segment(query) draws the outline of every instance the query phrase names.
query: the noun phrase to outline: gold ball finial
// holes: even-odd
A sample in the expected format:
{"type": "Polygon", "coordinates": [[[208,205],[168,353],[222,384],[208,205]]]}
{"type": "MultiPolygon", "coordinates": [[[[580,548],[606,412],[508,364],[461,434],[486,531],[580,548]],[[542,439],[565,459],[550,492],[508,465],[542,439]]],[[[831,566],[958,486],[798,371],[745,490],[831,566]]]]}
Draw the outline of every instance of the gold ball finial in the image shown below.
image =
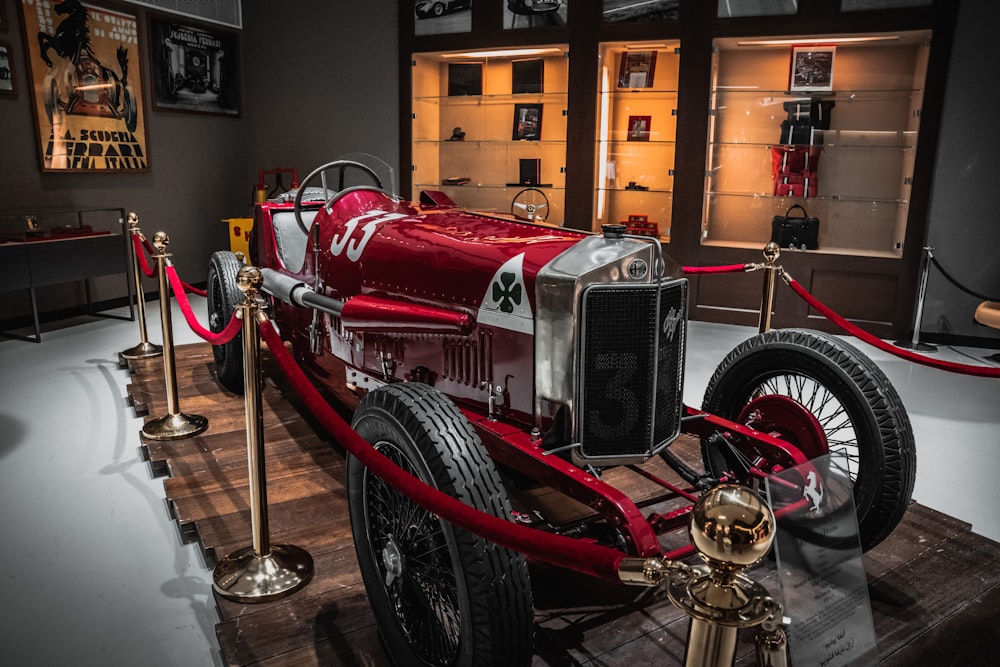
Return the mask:
{"type": "Polygon", "coordinates": [[[758,562],[768,553],[774,539],[774,516],[769,506],[753,491],[747,487],[734,484],[721,484],[702,496],[694,506],[689,531],[692,543],[702,559],[715,569],[730,573],[734,573],[758,562]]]}
{"type": "Polygon", "coordinates": [[[242,292],[246,293],[252,290],[259,291],[263,283],[263,275],[259,267],[253,266],[244,266],[238,271],[237,278],[237,286],[242,292]]]}
{"type": "Polygon", "coordinates": [[[133,230],[137,228],[139,223],[139,218],[137,213],[133,212],[129,212],[127,216],[127,223],[130,229],[133,230]]]}
{"type": "Polygon", "coordinates": [[[763,250],[763,254],[767,263],[772,264],[777,260],[780,255],[780,247],[773,241],[769,241],[765,246],[763,250]]]}
{"type": "Polygon", "coordinates": [[[157,231],[154,235],[152,243],[155,248],[161,252],[165,252],[167,245],[169,245],[170,241],[169,235],[163,231],[157,231]]]}

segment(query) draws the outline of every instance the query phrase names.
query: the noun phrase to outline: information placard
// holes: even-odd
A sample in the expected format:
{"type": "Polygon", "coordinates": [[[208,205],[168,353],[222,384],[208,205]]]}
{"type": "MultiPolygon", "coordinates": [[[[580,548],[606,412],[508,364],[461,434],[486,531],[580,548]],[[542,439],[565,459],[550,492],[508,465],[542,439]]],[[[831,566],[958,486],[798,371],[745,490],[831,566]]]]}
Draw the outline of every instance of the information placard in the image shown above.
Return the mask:
{"type": "Polygon", "coordinates": [[[861,551],[850,477],[827,455],[770,477],[766,483],[768,500],[777,517],[775,548],[784,604],[784,615],[790,619],[788,629],[791,664],[821,667],[862,667],[877,664],[876,642],[861,551]]]}

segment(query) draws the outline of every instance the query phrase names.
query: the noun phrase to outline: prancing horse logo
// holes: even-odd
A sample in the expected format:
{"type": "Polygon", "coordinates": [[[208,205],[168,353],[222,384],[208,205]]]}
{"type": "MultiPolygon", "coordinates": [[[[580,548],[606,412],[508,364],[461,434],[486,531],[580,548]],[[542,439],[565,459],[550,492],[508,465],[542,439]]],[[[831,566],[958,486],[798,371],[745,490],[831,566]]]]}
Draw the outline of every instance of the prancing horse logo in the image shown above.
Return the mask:
{"type": "Polygon", "coordinates": [[[662,326],[662,331],[667,337],[667,341],[673,341],[676,331],[681,320],[680,314],[676,307],[671,307],[664,320],[662,326]]]}

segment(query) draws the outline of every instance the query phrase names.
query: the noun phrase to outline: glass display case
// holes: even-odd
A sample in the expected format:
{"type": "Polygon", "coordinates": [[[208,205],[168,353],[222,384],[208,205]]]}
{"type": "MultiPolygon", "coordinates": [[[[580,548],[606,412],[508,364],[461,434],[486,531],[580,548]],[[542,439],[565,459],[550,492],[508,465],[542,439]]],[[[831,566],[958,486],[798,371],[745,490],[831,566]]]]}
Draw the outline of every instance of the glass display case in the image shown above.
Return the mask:
{"type": "Polygon", "coordinates": [[[658,237],[664,242],[670,241],[678,91],[679,42],[624,42],[602,43],[599,48],[599,72],[597,108],[594,220],[594,230],[607,223],[624,223],[631,233],[658,237]]]}
{"type": "Polygon", "coordinates": [[[460,206],[555,225],[562,224],[564,215],[566,156],[568,49],[564,44],[551,46],[483,51],[421,53],[412,55],[412,198],[417,199],[422,190],[441,190],[460,206]]]}
{"type": "Polygon", "coordinates": [[[784,216],[795,205],[803,207],[790,215],[807,215],[819,220],[818,248],[809,252],[902,258],[930,42],[930,31],[771,39],[715,39],[709,135],[701,242],[705,245],[758,249],[771,238],[774,216],[784,216]]]}

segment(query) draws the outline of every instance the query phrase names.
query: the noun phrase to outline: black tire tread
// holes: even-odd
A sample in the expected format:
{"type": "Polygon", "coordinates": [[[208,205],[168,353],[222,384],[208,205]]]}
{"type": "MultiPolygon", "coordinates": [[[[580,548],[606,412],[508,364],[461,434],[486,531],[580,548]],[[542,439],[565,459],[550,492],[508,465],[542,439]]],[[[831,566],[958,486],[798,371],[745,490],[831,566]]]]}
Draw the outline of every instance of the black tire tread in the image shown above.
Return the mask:
{"type": "MultiPolygon", "coordinates": [[[[218,251],[211,254],[208,278],[208,302],[210,329],[213,333],[220,333],[229,322],[237,306],[243,302],[243,296],[236,283],[238,273],[244,265],[231,251],[218,251]],[[222,303],[215,304],[216,287],[218,288],[222,303]]],[[[242,331],[229,342],[218,346],[213,346],[216,374],[223,387],[239,395],[244,394],[244,365],[242,343],[242,331]]]]}
{"type": "MultiPolygon", "coordinates": [[[[511,507],[498,472],[470,423],[448,399],[430,386],[417,383],[401,383],[380,388],[365,395],[356,411],[355,426],[373,414],[395,422],[417,442],[433,443],[431,450],[419,448],[440,490],[488,514],[507,519],[511,518],[511,507]],[[444,471],[444,477],[434,471],[444,471]]],[[[530,664],[532,652],[532,634],[533,622],[530,581],[525,557],[457,527],[451,527],[461,551],[473,556],[463,562],[473,619],[489,619],[474,625],[476,650],[469,667],[530,664]]]]}

